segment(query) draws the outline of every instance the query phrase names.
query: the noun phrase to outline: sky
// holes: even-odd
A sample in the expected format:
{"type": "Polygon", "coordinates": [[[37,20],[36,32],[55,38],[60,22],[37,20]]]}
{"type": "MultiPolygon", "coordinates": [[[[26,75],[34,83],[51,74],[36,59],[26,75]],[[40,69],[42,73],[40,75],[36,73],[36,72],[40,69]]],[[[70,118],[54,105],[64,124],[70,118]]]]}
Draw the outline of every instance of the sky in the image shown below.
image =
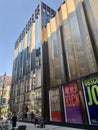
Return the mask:
{"type": "MultiPolygon", "coordinates": [[[[0,0],[0,75],[4,75],[5,71],[7,75],[10,76],[12,75],[13,62],[13,58],[14,46],[16,41],[26,25],[28,21],[32,15],[37,6],[40,1],[40,0],[0,0]]],[[[55,10],[57,10],[63,2],[65,0],[41,0],[41,1],[45,3],[49,6],[55,10]]]]}

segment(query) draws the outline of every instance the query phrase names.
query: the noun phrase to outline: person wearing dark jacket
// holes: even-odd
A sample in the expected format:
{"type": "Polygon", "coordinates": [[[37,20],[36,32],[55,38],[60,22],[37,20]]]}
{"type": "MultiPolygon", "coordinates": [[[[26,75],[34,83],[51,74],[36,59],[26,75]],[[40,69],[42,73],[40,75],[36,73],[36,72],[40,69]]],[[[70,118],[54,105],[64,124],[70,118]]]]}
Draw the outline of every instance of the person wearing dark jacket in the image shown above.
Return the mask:
{"type": "Polygon", "coordinates": [[[41,128],[45,128],[45,124],[44,119],[41,115],[39,118],[39,127],[41,128]]]}
{"type": "Polygon", "coordinates": [[[13,113],[12,120],[12,128],[13,130],[15,126],[16,128],[17,117],[16,113],[13,113]]]}
{"type": "Polygon", "coordinates": [[[35,116],[34,123],[35,127],[37,124],[39,127],[39,115],[36,111],[35,116]]]}

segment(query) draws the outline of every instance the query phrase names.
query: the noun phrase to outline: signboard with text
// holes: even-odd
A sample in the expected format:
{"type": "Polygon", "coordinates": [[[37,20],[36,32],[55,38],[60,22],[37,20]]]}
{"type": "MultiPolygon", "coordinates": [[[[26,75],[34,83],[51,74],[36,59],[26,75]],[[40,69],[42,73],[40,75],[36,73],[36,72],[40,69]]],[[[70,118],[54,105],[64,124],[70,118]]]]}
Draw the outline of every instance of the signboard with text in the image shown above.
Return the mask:
{"type": "Polygon", "coordinates": [[[63,86],[63,93],[64,101],[65,115],[66,122],[70,123],[74,123],[81,124],[83,123],[82,118],[80,106],[79,94],[77,84],[74,82],[63,86]]]}
{"type": "Polygon", "coordinates": [[[58,88],[56,89],[50,90],[49,93],[49,101],[50,115],[50,121],[61,122],[61,113],[60,100],[59,89],[58,88]]]}
{"type": "Polygon", "coordinates": [[[82,81],[84,92],[86,104],[89,121],[89,124],[98,125],[98,75],[92,75],[94,76],[89,76],[83,79],[82,81]]]}

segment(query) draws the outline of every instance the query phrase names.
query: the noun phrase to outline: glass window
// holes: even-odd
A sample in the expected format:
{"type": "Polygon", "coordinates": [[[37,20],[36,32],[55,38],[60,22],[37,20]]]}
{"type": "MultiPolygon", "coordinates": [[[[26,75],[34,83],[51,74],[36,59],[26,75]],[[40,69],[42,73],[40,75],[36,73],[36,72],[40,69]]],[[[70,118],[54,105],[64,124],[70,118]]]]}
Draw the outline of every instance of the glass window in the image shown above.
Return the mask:
{"type": "Polygon", "coordinates": [[[21,51],[23,51],[24,47],[24,40],[22,40],[21,43],[21,51]]]}
{"type": "Polygon", "coordinates": [[[30,40],[31,28],[30,29],[28,32],[27,44],[27,47],[31,46],[30,45],[30,40]]]}
{"type": "Polygon", "coordinates": [[[43,8],[43,13],[47,12],[45,11],[47,10],[43,8]]]}
{"type": "Polygon", "coordinates": [[[45,27],[50,18],[50,16],[45,13],[43,13],[42,18],[43,16],[42,26],[45,27]]]}

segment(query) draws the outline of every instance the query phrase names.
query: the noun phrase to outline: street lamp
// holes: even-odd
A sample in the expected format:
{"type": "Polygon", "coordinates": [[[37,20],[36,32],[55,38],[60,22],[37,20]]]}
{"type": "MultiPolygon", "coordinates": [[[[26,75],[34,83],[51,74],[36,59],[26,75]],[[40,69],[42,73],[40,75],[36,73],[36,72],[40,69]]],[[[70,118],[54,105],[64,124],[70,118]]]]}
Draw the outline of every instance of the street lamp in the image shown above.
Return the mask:
{"type": "Polygon", "coordinates": [[[2,91],[1,96],[1,100],[0,113],[0,119],[1,117],[1,112],[3,101],[3,96],[5,84],[6,77],[6,73],[5,71],[3,78],[2,91]]]}

